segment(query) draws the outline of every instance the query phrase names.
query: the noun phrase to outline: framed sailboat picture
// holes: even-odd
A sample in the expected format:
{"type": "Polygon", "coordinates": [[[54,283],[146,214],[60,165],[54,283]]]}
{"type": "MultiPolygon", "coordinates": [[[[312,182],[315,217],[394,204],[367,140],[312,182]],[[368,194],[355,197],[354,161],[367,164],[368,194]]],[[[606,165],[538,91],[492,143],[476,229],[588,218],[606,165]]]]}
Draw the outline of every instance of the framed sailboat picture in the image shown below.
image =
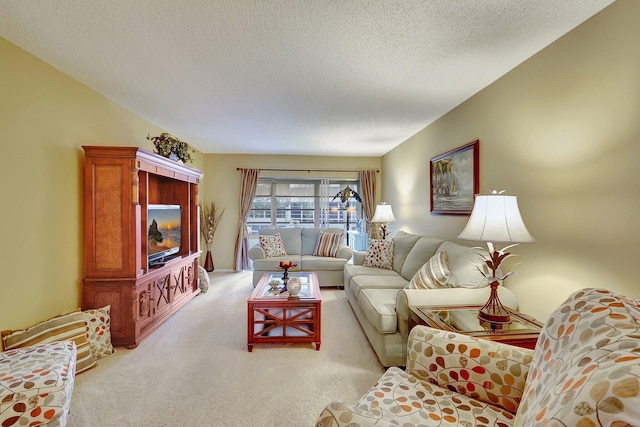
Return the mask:
{"type": "Polygon", "coordinates": [[[430,187],[431,199],[431,214],[470,215],[473,207],[474,197],[479,191],[479,139],[434,157],[430,161],[430,171],[431,183],[430,187]]]}

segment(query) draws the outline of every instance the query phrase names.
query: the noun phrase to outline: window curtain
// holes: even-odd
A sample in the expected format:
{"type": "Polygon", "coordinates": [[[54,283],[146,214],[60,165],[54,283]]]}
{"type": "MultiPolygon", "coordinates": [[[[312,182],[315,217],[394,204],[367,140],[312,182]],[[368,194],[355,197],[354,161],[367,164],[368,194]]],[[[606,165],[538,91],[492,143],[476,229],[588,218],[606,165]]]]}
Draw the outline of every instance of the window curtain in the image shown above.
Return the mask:
{"type": "Polygon", "coordinates": [[[362,204],[367,226],[366,228],[368,237],[372,239],[376,237],[374,230],[369,221],[374,216],[376,205],[375,201],[376,187],[376,170],[358,170],[358,177],[360,184],[360,196],[362,200],[362,204]]]}
{"type": "Polygon", "coordinates": [[[241,178],[240,211],[238,221],[238,226],[235,250],[234,254],[235,262],[235,271],[250,270],[250,261],[248,256],[249,246],[247,231],[247,226],[246,222],[256,191],[259,173],[259,169],[246,169],[240,168],[241,178]]]}
{"type": "Polygon", "coordinates": [[[320,217],[319,220],[319,224],[320,228],[325,228],[329,227],[330,194],[329,196],[330,187],[328,179],[322,179],[319,188],[319,213],[320,217]]]}

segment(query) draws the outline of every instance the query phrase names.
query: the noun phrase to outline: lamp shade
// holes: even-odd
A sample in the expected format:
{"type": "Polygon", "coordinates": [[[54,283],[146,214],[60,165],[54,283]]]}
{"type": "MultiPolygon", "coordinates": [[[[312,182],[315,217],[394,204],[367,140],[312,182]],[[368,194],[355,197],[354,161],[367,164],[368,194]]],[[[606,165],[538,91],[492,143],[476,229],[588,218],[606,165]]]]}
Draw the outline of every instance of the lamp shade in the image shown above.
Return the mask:
{"type": "Polygon", "coordinates": [[[494,193],[487,195],[476,195],[473,209],[466,227],[458,237],[462,239],[498,243],[530,243],[535,241],[527,229],[523,221],[519,210],[516,196],[510,195],[506,195],[494,193]]]}
{"type": "Polygon", "coordinates": [[[391,206],[383,203],[378,205],[377,206],[373,217],[370,222],[375,223],[387,223],[396,221],[396,220],[393,214],[391,206]]]}

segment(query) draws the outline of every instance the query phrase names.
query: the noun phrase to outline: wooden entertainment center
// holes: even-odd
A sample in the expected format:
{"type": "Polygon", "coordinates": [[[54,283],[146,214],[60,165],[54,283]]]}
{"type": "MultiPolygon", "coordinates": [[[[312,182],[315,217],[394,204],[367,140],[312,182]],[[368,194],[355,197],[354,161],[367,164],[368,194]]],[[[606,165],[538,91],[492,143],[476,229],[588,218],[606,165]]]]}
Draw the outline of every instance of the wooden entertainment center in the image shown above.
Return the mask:
{"type": "Polygon", "coordinates": [[[198,215],[198,185],[202,176],[201,172],[138,147],[100,146],[83,146],[85,153],[84,184],[85,250],[84,309],[111,306],[111,335],[113,344],[134,348],[164,321],[198,293],[198,260],[200,255],[198,215]],[[150,267],[148,261],[148,230],[147,207],[153,204],[179,205],[181,222],[180,250],[162,265],[150,267]]]}

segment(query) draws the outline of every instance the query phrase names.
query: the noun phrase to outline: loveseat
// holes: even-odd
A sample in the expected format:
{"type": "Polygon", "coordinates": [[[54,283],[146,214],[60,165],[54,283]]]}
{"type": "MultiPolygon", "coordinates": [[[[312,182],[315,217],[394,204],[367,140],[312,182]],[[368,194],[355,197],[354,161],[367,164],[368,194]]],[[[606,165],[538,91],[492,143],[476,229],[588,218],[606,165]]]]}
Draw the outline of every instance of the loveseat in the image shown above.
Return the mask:
{"type": "Polygon", "coordinates": [[[336,401],[327,405],[317,420],[317,427],[344,426],[505,426],[637,426],[640,422],[640,300],[618,295],[603,289],[584,289],[573,293],[547,320],[534,350],[530,350],[421,326],[412,329],[409,338],[406,371],[395,367],[389,368],[376,385],[365,394],[355,406],[336,401]]]}
{"type": "Polygon", "coordinates": [[[278,263],[282,260],[289,260],[298,265],[292,271],[316,272],[321,287],[341,286],[343,281],[343,267],[352,257],[353,251],[344,242],[344,233],[342,229],[334,228],[293,228],[259,229],[259,235],[261,242],[250,249],[248,254],[253,263],[253,283],[255,287],[264,273],[277,271],[278,263]],[[265,244],[264,240],[271,240],[270,244],[274,244],[274,240],[281,240],[283,248],[277,249],[280,245],[276,242],[272,248],[265,244]],[[268,256],[266,249],[276,251],[268,256]],[[317,245],[325,239],[328,244],[317,245]],[[277,234],[281,239],[275,239],[277,234]]]}
{"type": "MultiPolygon", "coordinates": [[[[483,263],[483,250],[461,245],[438,238],[423,236],[399,231],[393,236],[391,252],[382,250],[374,254],[358,251],[354,252],[353,263],[344,265],[344,287],[347,298],[361,326],[383,366],[404,366],[406,359],[407,340],[409,331],[410,306],[454,304],[483,304],[487,301],[490,291],[487,281],[478,269],[483,263]],[[431,272],[427,269],[436,259],[441,262],[440,283],[432,288],[407,289],[417,273],[419,277],[431,272]]],[[[498,291],[502,304],[517,310],[517,299],[506,287],[500,286],[498,291]]],[[[372,240],[370,249],[378,243],[372,240]]]]}

